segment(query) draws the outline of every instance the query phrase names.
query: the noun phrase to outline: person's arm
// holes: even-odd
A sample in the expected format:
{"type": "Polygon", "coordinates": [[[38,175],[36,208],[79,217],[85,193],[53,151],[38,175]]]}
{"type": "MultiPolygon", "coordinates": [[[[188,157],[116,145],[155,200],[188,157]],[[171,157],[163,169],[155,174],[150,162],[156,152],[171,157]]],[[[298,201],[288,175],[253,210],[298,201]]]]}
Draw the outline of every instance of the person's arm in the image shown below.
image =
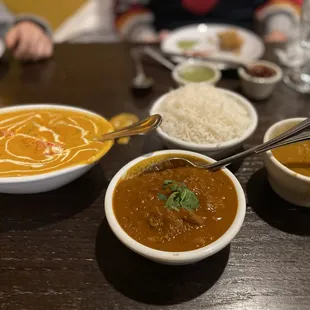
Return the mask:
{"type": "Polygon", "coordinates": [[[4,4],[0,2],[0,37],[3,38],[10,28],[16,24],[22,22],[27,21],[32,22],[36,24],[42,28],[49,36],[52,36],[52,32],[50,27],[49,27],[48,23],[41,18],[34,15],[27,14],[23,14],[15,16],[10,12],[4,4]]]}
{"type": "Polygon", "coordinates": [[[151,42],[157,40],[157,35],[155,30],[152,25],[154,18],[152,12],[147,9],[142,3],[144,1],[137,1],[133,4],[131,0],[116,0],[115,7],[115,25],[117,30],[121,37],[128,41],[143,42],[151,42]]]}
{"type": "Polygon", "coordinates": [[[23,15],[15,16],[11,13],[9,11],[4,4],[0,2],[0,36],[5,42],[7,48],[12,50],[12,52],[17,59],[24,60],[36,60],[49,57],[53,54],[53,45],[50,28],[45,21],[38,17],[30,15],[23,15]]]}
{"type": "Polygon", "coordinates": [[[15,19],[14,17],[4,4],[0,2],[0,37],[3,38],[6,33],[13,24],[15,19]]]}
{"type": "Polygon", "coordinates": [[[285,41],[290,38],[294,36],[296,32],[299,20],[300,10],[302,4],[302,0],[269,0],[265,5],[257,10],[256,14],[256,18],[259,22],[261,26],[261,30],[264,36],[267,41],[285,41]]]}

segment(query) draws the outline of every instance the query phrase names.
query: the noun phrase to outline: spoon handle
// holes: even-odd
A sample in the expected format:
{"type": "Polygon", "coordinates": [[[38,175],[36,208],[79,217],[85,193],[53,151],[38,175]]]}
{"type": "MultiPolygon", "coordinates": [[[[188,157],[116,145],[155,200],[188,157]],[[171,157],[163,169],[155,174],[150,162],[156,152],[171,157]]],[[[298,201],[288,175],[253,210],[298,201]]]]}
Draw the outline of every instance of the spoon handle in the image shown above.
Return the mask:
{"type": "Polygon", "coordinates": [[[134,61],[137,75],[140,76],[145,76],[145,73],[141,62],[140,55],[140,51],[136,48],[132,48],[130,52],[131,54],[131,56],[134,61]]]}
{"type": "Polygon", "coordinates": [[[153,48],[148,46],[147,46],[143,48],[144,53],[146,54],[161,64],[165,67],[172,71],[174,70],[175,66],[173,63],[168,60],[153,48]]]}
{"type": "Polygon", "coordinates": [[[204,167],[208,169],[213,171],[226,166],[230,164],[234,161],[242,159],[247,157],[253,154],[258,154],[282,146],[298,142],[299,141],[310,140],[310,133],[308,132],[295,136],[298,133],[304,130],[310,126],[310,120],[308,117],[307,119],[290,129],[286,131],[280,135],[264,143],[239,153],[218,161],[212,164],[205,165],[204,167]]]}
{"type": "Polygon", "coordinates": [[[202,61],[217,63],[223,63],[229,66],[230,67],[236,68],[241,67],[247,69],[248,65],[248,63],[238,59],[239,60],[225,58],[211,55],[210,56],[204,55],[205,56],[187,54],[183,53],[178,53],[164,52],[164,55],[171,58],[176,57],[178,57],[186,59],[191,59],[195,60],[202,61]]]}
{"type": "Polygon", "coordinates": [[[97,141],[101,141],[101,142],[109,140],[113,140],[117,138],[143,134],[155,129],[160,125],[162,121],[162,117],[160,115],[156,114],[155,114],[143,120],[126,127],[104,135],[100,137],[97,141]]]}

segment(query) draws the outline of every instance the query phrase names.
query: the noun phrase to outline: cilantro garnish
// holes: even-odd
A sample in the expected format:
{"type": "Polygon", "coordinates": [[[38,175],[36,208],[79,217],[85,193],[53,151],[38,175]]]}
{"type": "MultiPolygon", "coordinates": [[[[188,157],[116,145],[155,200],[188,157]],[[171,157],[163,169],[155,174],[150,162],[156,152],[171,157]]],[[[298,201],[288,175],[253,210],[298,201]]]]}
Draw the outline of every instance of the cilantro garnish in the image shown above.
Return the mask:
{"type": "Polygon", "coordinates": [[[163,188],[170,191],[169,197],[161,193],[157,194],[158,199],[165,201],[165,207],[172,210],[178,211],[182,208],[191,211],[199,208],[199,201],[195,193],[188,188],[184,183],[177,182],[173,180],[165,180],[163,183],[163,188]]]}

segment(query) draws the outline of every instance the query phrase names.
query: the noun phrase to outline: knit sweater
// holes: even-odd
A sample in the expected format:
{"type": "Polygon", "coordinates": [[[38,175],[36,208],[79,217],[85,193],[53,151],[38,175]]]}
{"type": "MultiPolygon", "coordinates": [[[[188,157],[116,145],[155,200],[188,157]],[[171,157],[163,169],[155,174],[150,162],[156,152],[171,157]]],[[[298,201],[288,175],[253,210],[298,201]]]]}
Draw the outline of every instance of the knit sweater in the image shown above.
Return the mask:
{"type": "Polygon", "coordinates": [[[2,2],[0,2],[0,37],[2,40],[8,30],[15,24],[19,22],[26,21],[30,21],[42,27],[42,28],[48,35],[52,36],[52,33],[50,28],[47,22],[41,18],[37,16],[29,14],[23,14],[15,16],[16,15],[12,14],[2,2]]]}
{"type": "Polygon", "coordinates": [[[300,8],[302,4],[302,0],[214,0],[116,0],[115,7],[115,27],[123,38],[133,41],[139,41],[161,30],[172,29],[189,24],[205,22],[210,23],[225,23],[243,27],[253,30],[255,24],[258,25],[258,29],[261,34],[267,34],[273,31],[281,31],[289,37],[293,35],[294,31],[298,23],[300,8]]]}

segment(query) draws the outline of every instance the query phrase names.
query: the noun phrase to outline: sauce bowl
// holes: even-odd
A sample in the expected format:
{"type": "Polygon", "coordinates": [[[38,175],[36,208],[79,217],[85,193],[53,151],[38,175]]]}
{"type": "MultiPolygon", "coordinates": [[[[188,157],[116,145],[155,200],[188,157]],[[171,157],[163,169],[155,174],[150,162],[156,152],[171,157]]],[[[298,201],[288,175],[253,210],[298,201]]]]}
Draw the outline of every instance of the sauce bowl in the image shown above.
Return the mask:
{"type": "Polygon", "coordinates": [[[277,65],[268,61],[260,60],[249,64],[250,67],[258,65],[259,66],[263,66],[268,68],[274,71],[276,73],[270,77],[257,77],[250,75],[242,66],[238,70],[238,74],[240,78],[242,90],[246,96],[255,100],[263,100],[267,98],[271,95],[275,88],[278,83],[282,80],[283,74],[282,69],[277,65]]]}
{"type": "Polygon", "coordinates": [[[114,177],[111,181],[107,190],[105,198],[105,214],[110,227],[118,239],[127,247],[138,254],[148,259],[159,263],[171,265],[184,265],[197,262],[218,252],[228,245],[232,241],[239,231],[243,223],[246,209],[246,202],[243,190],[239,182],[233,174],[227,169],[223,169],[224,172],[232,182],[236,190],[238,202],[237,212],[233,222],[226,232],[219,238],[207,246],[195,250],[180,252],[172,252],[157,250],[141,244],[128,235],[120,225],[114,213],[113,204],[113,197],[115,189],[120,180],[125,177],[127,173],[130,169],[146,159],[158,156],[166,155],[192,156],[212,163],[215,160],[200,154],[188,151],[172,150],[165,150],[156,152],[142,156],[130,162],[121,169],[114,177]]]}
{"type": "MultiPolygon", "coordinates": [[[[88,171],[98,162],[100,158],[97,158],[97,160],[91,163],[80,164],[45,173],[35,175],[11,177],[0,177],[0,193],[15,194],[32,194],[50,191],[61,187],[77,179],[88,171]]],[[[2,108],[0,110],[0,114],[18,111],[26,111],[34,109],[51,110],[59,110],[80,112],[87,115],[98,116],[104,119],[103,117],[93,112],[83,109],[64,105],[50,104],[25,104],[27,105],[14,106],[2,108]]],[[[107,152],[112,147],[113,143],[112,140],[107,148],[107,152]]],[[[112,124],[111,126],[111,132],[113,129],[112,124]]],[[[100,155],[103,156],[106,152],[100,155]]]]}
{"type": "Polygon", "coordinates": [[[180,86],[183,86],[192,83],[201,83],[201,82],[212,85],[215,85],[221,78],[222,77],[221,72],[216,66],[210,63],[202,61],[194,60],[189,60],[184,62],[183,62],[175,67],[175,68],[172,72],[172,77],[176,83],[180,86]],[[186,79],[181,75],[183,71],[187,69],[191,69],[193,70],[195,68],[205,68],[205,69],[210,71],[213,75],[209,78],[202,81],[194,82],[196,81],[191,81],[186,79]]]}
{"type": "MultiPolygon", "coordinates": [[[[264,161],[268,174],[268,180],[273,190],[283,199],[293,204],[300,206],[306,207],[310,207],[310,177],[305,176],[295,172],[291,170],[285,166],[272,155],[274,154],[270,151],[267,151],[264,156],[264,161]]],[[[285,131],[290,127],[292,127],[297,124],[304,120],[306,118],[292,118],[290,119],[286,119],[276,123],[268,129],[264,137],[264,142],[266,142],[285,131]]]]}

